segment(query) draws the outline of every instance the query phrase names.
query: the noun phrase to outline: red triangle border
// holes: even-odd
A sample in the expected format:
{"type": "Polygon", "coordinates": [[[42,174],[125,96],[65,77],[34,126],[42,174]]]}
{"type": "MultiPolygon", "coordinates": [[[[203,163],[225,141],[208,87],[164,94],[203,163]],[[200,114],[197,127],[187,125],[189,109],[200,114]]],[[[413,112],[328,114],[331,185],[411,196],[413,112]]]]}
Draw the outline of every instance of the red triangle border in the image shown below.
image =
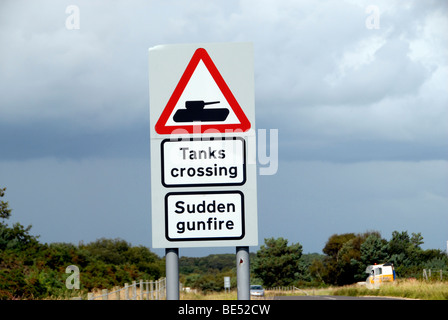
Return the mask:
{"type": "Polygon", "coordinates": [[[229,88],[207,52],[204,48],[198,48],[194,53],[191,59],[172,94],[154,128],[158,134],[163,134],[182,133],[181,128],[190,134],[196,133],[217,132],[225,133],[234,131],[237,132],[245,132],[249,130],[251,125],[243,110],[229,88]],[[235,114],[240,122],[239,124],[202,124],[170,126],[165,126],[176,105],[201,59],[205,65],[235,114]]]}

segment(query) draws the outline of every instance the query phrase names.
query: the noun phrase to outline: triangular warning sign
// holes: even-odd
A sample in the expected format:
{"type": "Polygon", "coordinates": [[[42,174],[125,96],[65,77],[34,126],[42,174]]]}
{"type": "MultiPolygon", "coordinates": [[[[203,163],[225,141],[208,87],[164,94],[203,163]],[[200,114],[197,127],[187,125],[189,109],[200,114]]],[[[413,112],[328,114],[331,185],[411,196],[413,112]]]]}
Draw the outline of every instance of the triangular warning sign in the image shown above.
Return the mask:
{"type": "Polygon", "coordinates": [[[223,133],[235,131],[244,132],[250,129],[251,124],[207,52],[204,48],[199,48],[194,53],[190,61],[155,126],[156,132],[160,134],[168,134],[185,132],[190,133],[219,132],[223,133]]]}

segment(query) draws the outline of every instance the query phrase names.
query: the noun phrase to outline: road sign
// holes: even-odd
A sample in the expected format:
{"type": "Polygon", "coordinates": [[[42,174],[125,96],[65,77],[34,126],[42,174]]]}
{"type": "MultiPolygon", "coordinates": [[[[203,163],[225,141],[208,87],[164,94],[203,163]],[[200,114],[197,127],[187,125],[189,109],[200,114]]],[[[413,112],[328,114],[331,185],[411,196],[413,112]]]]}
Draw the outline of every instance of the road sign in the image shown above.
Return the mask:
{"type": "Polygon", "coordinates": [[[247,118],[236,99],[210,57],[205,48],[197,48],[194,53],[175,89],[167,103],[158,121],[155,126],[156,131],[160,134],[170,134],[177,129],[182,129],[192,133],[196,122],[201,122],[201,134],[209,129],[225,132],[225,130],[234,130],[238,129],[244,132],[250,129],[250,123],[247,118]]]}
{"type": "Polygon", "coordinates": [[[149,54],[151,165],[152,247],[157,248],[181,248],[185,247],[252,246],[258,245],[257,215],[254,84],[253,61],[253,46],[247,43],[163,45],[151,48],[149,54]]]}
{"type": "Polygon", "coordinates": [[[231,287],[230,277],[226,276],[225,278],[224,276],[224,288],[226,289],[230,289],[231,287]]]}
{"type": "Polygon", "coordinates": [[[162,184],[166,187],[176,187],[187,186],[191,187],[210,186],[220,186],[243,185],[246,181],[246,161],[245,159],[246,143],[243,138],[235,137],[222,139],[198,140],[191,139],[187,141],[174,141],[167,139],[162,141],[161,149],[162,175],[162,184]]]}
{"type": "Polygon", "coordinates": [[[238,191],[211,191],[207,192],[201,191],[202,192],[168,193],[165,198],[166,239],[170,240],[185,241],[190,241],[242,239],[245,231],[244,222],[244,195],[238,191]]]}

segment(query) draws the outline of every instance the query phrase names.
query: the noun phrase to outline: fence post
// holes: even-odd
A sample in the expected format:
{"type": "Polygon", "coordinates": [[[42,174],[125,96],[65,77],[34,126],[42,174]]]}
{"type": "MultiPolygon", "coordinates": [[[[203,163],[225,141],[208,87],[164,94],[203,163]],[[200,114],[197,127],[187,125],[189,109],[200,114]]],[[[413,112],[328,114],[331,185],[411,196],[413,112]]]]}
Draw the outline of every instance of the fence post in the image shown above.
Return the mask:
{"type": "Polygon", "coordinates": [[[157,285],[157,280],[154,280],[153,283],[154,290],[153,293],[153,299],[156,300],[158,299],[158,295],[157,294],[158,290],[157,285]]]}
{"type": "Polygon", "coordinates": [[[143,294],[144,296],[143,288],[144,290],[143,285],[143,280],[140,280],[139,284],[140,290],[140,300],[143,300],[143,294]]]}
{"type": "Polygon", "coordinates": [[[132,292],[133,297],[132,295],[132,300],[135,300],[137,295],[136,292],[136,288],[137,284],[136,286],[136,281],[133,281],[132,285],[133,289],[132,288],[133,294],[132,292]]]}
{"type": "Polygon", "coordinates": [[[103,289],[102,292],[102,300],[108,300],[108,289],[103,289]]]}
{"type": "Polygon", "coordinates": [[[118,286],[115,287],[116,293],[116,300],[120,300],[120,296],[121,288],[118,286]]]}
{"type": "Polygon", "coordinates": [[[162,300],[163,298],[163,286],[162,281],[160,278],[158,281],[158,300],[162,300]]]}
{"type": "Polygon", "coordinates": [[[146,281],[144,281],[143,285],[146,289],[144,292],[144,297],[146,297],[146,300],[150,300],[148,298],[147,290],[149,289],[148,284],[148,282],[146,281]]]}
{"type": "Polygon", "coordinates": [[[150,284],[151,300],[155,300],[154,293],[154,281],[152,280],[151,279],[150,284]]]}
{"type": "Polygon", "coordinates": [[[128,300],[129,300],[129,290],[128,283],[125,283],[125,299],[128,300]]]}

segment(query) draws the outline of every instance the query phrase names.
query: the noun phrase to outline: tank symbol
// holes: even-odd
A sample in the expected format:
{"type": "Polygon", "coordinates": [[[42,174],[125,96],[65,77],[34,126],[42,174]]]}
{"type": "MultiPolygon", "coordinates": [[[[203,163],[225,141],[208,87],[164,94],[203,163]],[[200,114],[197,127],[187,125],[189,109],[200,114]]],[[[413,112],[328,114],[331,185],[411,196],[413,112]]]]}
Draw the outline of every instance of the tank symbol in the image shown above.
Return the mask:
{"type": "Polygon", "coordinates": [[[174,114],[173,119],[176,122],[190,122],[199,121],[203,122],[220,121],[225,121],[229,113],[229,110],[225,108],[208,108],[210,109],[203,108],[207,105],[215,104],[220,103],[220,101],[206,102],[199,100],[193,100],[191,101],[186,101],[185,104],[186,109],[180,109],[174,114]]]}

